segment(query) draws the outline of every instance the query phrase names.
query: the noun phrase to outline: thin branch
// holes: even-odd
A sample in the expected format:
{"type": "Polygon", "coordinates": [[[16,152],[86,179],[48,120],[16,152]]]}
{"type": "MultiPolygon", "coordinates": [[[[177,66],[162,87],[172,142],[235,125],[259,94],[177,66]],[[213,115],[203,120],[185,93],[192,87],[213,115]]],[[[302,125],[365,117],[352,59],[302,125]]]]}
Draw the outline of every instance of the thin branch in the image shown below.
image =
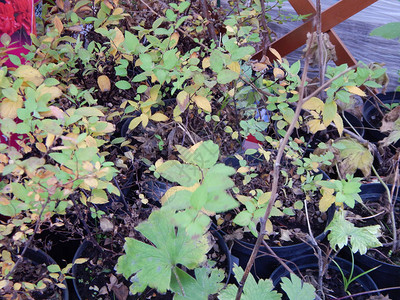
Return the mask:
{"type": "Polygon", "coordinates": [[[293,270],[288,267],[287,265],[272,249],[265,241],[264,239],[263,242],[262,240],[263,245],[277,261],[290,273],[292,273],[294,274],[293,270]]]}
{"type": "Polygon", "coordinates": [[[200,0],[201,7],[203,15],[203,16],[206,20],[207,24],[207,28],[211,38],[213,40],[216,42],[218,41],[217,34],[216,36],[215,28],[209,14],[206,0],[200,0]]]}
{"type": "Polygon", "coordinates": [[[23,259],[25,253],[30,246],[34,238],[34,237],[38,230],[40,225],[42,216],[46,207],[50,201],[50,197],[48,197],[41,210],[39,214],[37,222],[36,222],[34,230],[28,241],[25,245],[18,259],[11,270],[4,278],[6,280],[13,274],[23,259]]]}

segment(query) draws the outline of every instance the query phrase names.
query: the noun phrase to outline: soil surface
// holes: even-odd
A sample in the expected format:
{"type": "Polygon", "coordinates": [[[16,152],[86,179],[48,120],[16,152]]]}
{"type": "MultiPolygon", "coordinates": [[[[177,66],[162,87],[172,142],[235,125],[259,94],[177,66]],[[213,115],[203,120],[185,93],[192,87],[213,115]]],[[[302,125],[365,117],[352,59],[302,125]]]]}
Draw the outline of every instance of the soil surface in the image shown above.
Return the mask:
{"type": "MultiPolygon", "coordinates": [[[[297,166],[293,165],[291,160],[286,159],[281,162],[281,169],[288,175],[285,178],[281,173],[279,185],[277,201],[279,209],[288,208],[292,209],[293,215],[273,216],[270,219],[273,225],[273,231],[269,236],[267,243],[271,246],[283,246],[297,244],[303,242],[306,238],[308,233],[307,218],[304,209],[295,209],[294,205],[297,201],[306,199],[306,195],[302,189],[302,183],[300,177],[296,172],[297,166]]],[[[271,190],[273,165],[272,161],[276,155],[273,153],[268,163],[265,162],[254,165],[254,172],[259,175],[246,184],[243,184],[243,176],[237,173],[233,176],[236,185],[239,189],[239,194],[249,196],[257,189],[267,192],[271,190]]],[[[256,239],[252,233],[246,231],[243,233],[242,227],[236,226],[232,221],[241,210],[246,209],[243,204],[239,209],[223,214],[224,222],[220,228],[229,235],[246,242],[255,243],[256,239]]],[[[318,208],[320,193],[315,193],[313,197],[307,202],[307,207],[314,236],[316,237],[324,231],[328,217],[326,213],[321,213],[318,208]]]]}

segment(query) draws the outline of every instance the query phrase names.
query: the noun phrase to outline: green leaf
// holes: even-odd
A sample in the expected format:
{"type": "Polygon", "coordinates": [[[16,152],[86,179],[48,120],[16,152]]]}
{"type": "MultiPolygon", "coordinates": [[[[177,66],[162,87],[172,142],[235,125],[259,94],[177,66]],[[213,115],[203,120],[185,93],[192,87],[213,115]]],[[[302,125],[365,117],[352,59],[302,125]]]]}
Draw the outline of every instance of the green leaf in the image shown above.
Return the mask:
{"type": "Polygon", "coordinates": [[[60,267],[56,264],[51,264],[53,265],[50,265],[47,267],[48,271],[53,273],[60,272],[61,272],[61,271],[60,267]]]}
{"type": "Polygon", "coordinates": [[[224,63],[224,58],[222,53],[218,50],[213,50],[210,56],[210,67],[213,71],[218,73],[221,71],[222,71],[224,63]]]}
{"type": "Polygon", "coordinates": [[[218,83],[222,84],[226,84],[238,79],[240,74],[231,70],[225,69],[218,73],[217,78],[218,83]]]}
{"type": "Polygon", "coordinates": [[[178,61],[178,59],[176,55],[176,49],[173,49],[166,51],[163,56],[164,66],[166,68],[169,70],[172,70],[176,65],[178,61]]]}
{"type": "Polygon", "coordinates": [[[18,95],[16,90],[12,88],[6,88],[2,90],[2,92],[3,96],[15,102],[18,100],[18,95]]]}
{"type": "MultiPolygon", "coordinates": [[[[252,274],[249,274],[243,289],[243,293],[241,299],[246,300],[280,300],[282,295],[273,290],[273,282],[269,279],[264,280],[260,279],[257,283],[252,274]]],[[[219,296],[219,300],[230,300],[235,299],[237,291],[237,285],[229,284],[227,288],[221,291],[219,296]]],[[[240,282],[243,276],[244,272],[242,268],[235,265],[233,271],[235,275],[237,282],[240,282]]]]}
{"type": "Polygon", "coordinates": [[[116,87],[123,90],[127,90],[131,88],[131,84],[128,81],[124,80],[120,80],[115,83],[116,87]]]}
{"type": "Polygon", "coordinates": [[[375,36],[379,36],[383,37],[387,39],[391,39],[398,38],[400,37],[400,22],[392,22],[390,23],[389,23],[374,29],[370,34],[370,35],[375,36]]]}
{"type": "Polygon", "coordinates": [[[185,296],[182,295],[181,287],[177,281],[175,276],[172,276],[171,281],[171,288],[175,293],[174,300],[186,299],[195,300],[207,300],[209,296],[217,293],[224,285],[220,282],[225,278],[224,273],[222,270],[203,267],[201,268],[195,268],[195,279],[179,268],[175,268],[178,277],[185,293],[185,296]]]}
{"type": "Polygon", "coordinates": [[[142,64],[140,66],[143,70],[147,71],[151,71],[153,67],[153,64],[152,59],[150,55],[146,53],[142,54],[140,54],[139,57],[142,64]]]}
{"type": "Polygon", "coordinates": [[[281,282],[282,280],[281,286],[282,288],[286,293],[290,300],[295,300],[299,299],[304,300],[311,300],[315,299],[315,288],[309,283],[303,283],[301,279],[299,277],[292,273],[291,275],[290,273],[290,279],[286,277],[282,278],[281,282]]]}
{"type": "Polygon", "coordinates": [[[219,155],[219,146],[210,140],[204,142],[200,142],[188,149],[179,145],[175,145],[180,154],[180,158],[187,163],[195,164],[202,169],[210,168],[215,165],[218,159],[219,155]]]}
{"type": "Polygon", "coordinates": [[[246,211],[241,211],[233,220],[232,222],[240,226],[247,226],[250,222],[252,218],[252,214],[250,212],[246,211]]]}
{"type": "Polygon", "coordinates": [[[355,227],[355,225],[345,219],[345,211],[336,211],[333,219],[327,227],[325,231],[330,230],[328,237],[331,247],[335,248],[337,247],[340,249],[346,246],[350,243],[351,244],[351,248],[354,253],[358,252],[362,255],[366,253],[369,248],[378,247],[382,246],[377,237],[380,236],[380,226],[378,225],[369,226],[361,227],[355,227]]]}
{"type": "Polygon", "coordinates": [[[148,220],[140,224],[136,229],[148,239],[154,246],[139,241],[131,238],[127,238],[124,247],[126,254],[119,258],[116,268],[118,273],[123,274],[127,280],[133,275],[131,290],[134,294],[139,292],[143,292],[146,286],[157,289],[159,292],[164,293],[171,288],[171,277],[173,268],[179,264],[191,269],[195,268],[201,263],[206,260],[206,254],[209,248],[206,236],[189,236],[183,228],[176,229],[173,223],[171,211],[161,209],[152,212],[148,220]]]}
{"type": "Polygon", "coordinates": [[[245,46],[247,47],[241,47],[234,49],[231,53],[231,59],[234,61],[236,61],[243,58],[248,55],[252,55],[255,51],[255,49],[254,48],[250,46],[245,46]]]}
{"type": "Polygon", "coordinates": [[[202,176],[200,171],[197,166],[190,165],[186,165],[182,164],[178,161],[174,160],[169,160],[171,161],[167,161],[157,168],[156,171],[157,172],[166,179],[172,182],[176,182],[183,186],[189,187],[195,185],[193,184],[198,183],[202,176]]]}
{"type": "Polygon", "coordinates": [[[139,44],[139,41],[137,37],[133,34],[127,30],[125,32],[125,38],[123,44],[124,48],[126,49],[128,53],[134,53],[137,48],[139,44]]]}

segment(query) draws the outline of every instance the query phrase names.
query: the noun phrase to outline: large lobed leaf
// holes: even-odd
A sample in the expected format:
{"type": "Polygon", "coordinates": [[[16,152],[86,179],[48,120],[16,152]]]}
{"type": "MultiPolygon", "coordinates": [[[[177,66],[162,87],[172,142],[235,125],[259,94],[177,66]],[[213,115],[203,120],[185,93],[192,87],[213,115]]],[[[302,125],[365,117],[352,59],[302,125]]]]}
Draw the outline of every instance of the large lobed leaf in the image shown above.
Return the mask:
{"type": "MultiPolygon", "coordinates": [[[[282,295],[274,290],[273,292],[273,282],[269,279],[259,279],[258,284],[252,274],[249,274],[243,289],[243,293],[241,299],[246,300],[255,300],[253,299],[262,300],[280,300],[282,295]]],[[[230,284],[220,294],[218,298],[221,300],[230,300],[235,299],[236,295],[238,289],[236,285],[230,284]]],[[[234,270],[235,277],[238,282],[242,279],[244,272],[241,267],[235,266],[233,272],[234,270]]]]}
{"type": "Polygon", "coordinates": [[[337,211],[335,214],[333,219],[326,229],[331,231],[328,237],[331,247],[335,248],[337,247],[340,249],[346,246],[350,243],[351,245],[351,249],[354,253],[359,252],[361,254],[365,254],[369,248],[377,247],[382,246],[378,239],[380,235],[380,225],[374,225],[362,227],[357,227],[352,223],[346,220],[344,211],[337,211]]]}
{"type": "Polygon", "coordinates": [[[148,220],[137,226],[137,230],[145,236],[154,246],[139,241],[131,238],[127,238],[124,247],[126,254],[122,256],[118,259],[117,272],[122,274],[127,278],[133,275],[131,290],[134,293],[143,292],[146,286],[152,287],[163,293],[170,289],[172,270],[176,265],[180,264],[190,269],[197,267],[200,263],[206,260],[206,254],[210,248],[205,235],[193,237],[188,235],[184,229],[180,228],[176,231],[176,228],[173,223],[171,211],[161,209],[157,211],[153,211],[148,220]]]}

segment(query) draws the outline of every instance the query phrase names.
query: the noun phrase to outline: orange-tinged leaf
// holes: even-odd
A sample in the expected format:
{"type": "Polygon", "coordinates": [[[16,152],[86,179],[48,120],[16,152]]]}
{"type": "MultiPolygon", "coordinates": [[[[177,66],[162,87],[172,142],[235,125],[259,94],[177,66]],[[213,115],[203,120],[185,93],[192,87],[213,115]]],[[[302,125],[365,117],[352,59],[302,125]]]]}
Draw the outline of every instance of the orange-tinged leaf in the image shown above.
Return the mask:
{"type": "Polygon", "coordinates": [[[162,122],[163,121],[167,121],[169,118],[165,115],[161,113],[158,112],[150,116],[150,119],[154,121],[162,122]]]}
{"type": "Polygon", "coordinates": [[[174,48],[177,44],[179,40],[180,37],[178,32],[175,32],[171,35],[170,40],[169,47],[172,48],[174,48]]]}
{"type": "Polygon", "coordinates": [[[99,87],[102,92],[110,91],[111,85],[110,79],[106,75],[102,75],[98,77],[97,82],[99,87]]]}
{"type": "Polygon", "coordinates": [[[64,27],[61,21],[58,17],[59,16],[55,16],[53,20],[53,23],[60,35],[63,31],[64,27]]]}
{"type": "Polygon", "coordinates": [[[363,91],[359,88],[355,86],[346,86],[346,87],[350,93],[363,97],[367,96],[366,95],[364,91],[363,91]]]}
{"type": "Polygon", "coordinates": [[[193,99],[197,106],[201,108],[202,109],[207,112],[211,112],[212,110],[211,105],[209,101],[206,97],[200,96],[194,96],[193,99]]]}
{"type": "Polygon", "coordinates": [[[62,0],[56,0],[56,5],[62,10],[64,10],[64,1],[62,0]]]}

